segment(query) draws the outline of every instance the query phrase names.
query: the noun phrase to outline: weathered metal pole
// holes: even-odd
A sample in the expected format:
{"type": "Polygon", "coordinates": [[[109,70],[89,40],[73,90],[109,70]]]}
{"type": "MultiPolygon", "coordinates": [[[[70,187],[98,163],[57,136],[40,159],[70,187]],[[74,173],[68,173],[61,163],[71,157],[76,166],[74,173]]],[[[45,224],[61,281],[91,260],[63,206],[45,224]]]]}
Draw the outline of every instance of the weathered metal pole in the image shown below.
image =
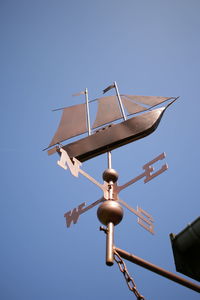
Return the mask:
{"type": "MultiPolygon", "coordinates": [[[[113,250],[114,244],[114,226],[113,222],[109,222],[107,225],[106,238],[106,263],[108,266],[112,266],[114,263],[114,254],[113,250]]],[[[109,196],[109,200],[113,200],[113,182],[111,181],[109,181],[109,188],[108,192],[109,196]]],[[[108,165],[108,169],[111,169],[112,167],[112,160],[111,151],[109,151],[108,153],[107,151],[108,165]]]]}
{"type": "Polygon", "coordinates": [[[199,293],[200,293],[200,285],[198,285],[179,276],[166,270],[155,265],[138,257],[123,250],[119,248],[115,248],[115,251],[123,258],[127,260],[143,267],[151,271],[169,279],[177,283],[193,290],[199,293]]]}
{"type": "Polygon", "coordinates": [[[114,83],[114,88],[115,86],[116,93],[118,100],[121,112],[124,119],[126,121],[127,118],[124,110],[121,98],[119,92],[118,87],[116,81],[114,83]]]}
{"type": "Polygon", "coordinates": [[[89,104],[88,95],[88,90],[86,87],[85,92],[85,99],[86,105],[87,119],[87,123],[88,135],[91,135],[91,131],[90,118],[89,104]]]}
{"type": "Polygon", "coordinates": [[[111,267],[114,263],[114,226],[118,224],[119,224],[123,217],[123,210],[119,203],[114,198],[114,184],[117,180],[118,178],[118,174],[113,168],[112,170],[111,152],[107,152],[108,162],[108,169],[105,170],[103,174],[103,180],[108,183],[107,184],[107,194],[106,201],[103,202],[99,207],[97,211],[97,215],[99,219],[102,224],[106,225],[106,228],[100,227],[100,229],[104,231],[106,234],[106,264],[111,267]]]}
{"type": "Polygon", "coordinates": [[[112,167],[112,160],[111,151],[107,152],[108,165],[108,169],[111,169],[112,167]]]}
{"type": "Polygon", "coordinates": [[[114,224],[111,222],[109,222],[107,226],[106,235],[106,263],[108,266],[112,266],[114,262],[114,253],[113,249],[114,245],[114,224]]]}

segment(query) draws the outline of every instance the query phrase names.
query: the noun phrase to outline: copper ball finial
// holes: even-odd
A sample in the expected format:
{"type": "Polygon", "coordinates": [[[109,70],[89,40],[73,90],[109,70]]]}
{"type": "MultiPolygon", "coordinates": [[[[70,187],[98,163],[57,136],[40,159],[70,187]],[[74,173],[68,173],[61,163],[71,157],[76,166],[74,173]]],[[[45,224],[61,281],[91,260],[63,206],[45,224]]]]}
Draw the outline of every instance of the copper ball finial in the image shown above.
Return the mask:
{"type": "Polygon", "coordinates": [[[104,171],[102,176],[104,181],[108,182],[112,181],[114,183],[117,181],[119,176],[116,170],[111,168],[109,168],[104,171]]]}

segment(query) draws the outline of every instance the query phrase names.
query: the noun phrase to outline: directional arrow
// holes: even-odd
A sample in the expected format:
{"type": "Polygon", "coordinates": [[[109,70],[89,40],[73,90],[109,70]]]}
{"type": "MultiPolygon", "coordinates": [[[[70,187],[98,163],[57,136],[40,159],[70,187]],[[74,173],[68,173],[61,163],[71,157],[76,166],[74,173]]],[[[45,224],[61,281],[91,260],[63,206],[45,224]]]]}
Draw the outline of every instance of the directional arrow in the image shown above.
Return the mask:
{"type": "Polygon", "coordinates": [[[163,164],[161,168],[154,172],[154,168],[152,165],[166,157],[165,153],[161,154],[143,166],[143,172],[123,185],[119,186],[115,183],[109,183],[105,182],[102,184],[100,183],[80,168],[82,166],[81,162],[74,158],[71,160],[68,154],[63,148],[60,149],[61,155],[60,161],[57,162],[59,166],[67,170],[68,167],[73,176],[78,177],[79,172],[102,190],[104,196],[90,205],[86,206],[86,202],[81,203],[79,206],[71,210],[64,214],[64,216],[66,219],[66,224],[68,228],[72,223],[76,224],[81,214],[82,214],[95,206],[101,202],[108,200],[112,200],[120,202],[124,206],[138,217],[138,223],[147,230],[154,235],[154,228],[153,223],[154,221],[151,215],[141,208],[137,206],[137,210],[131,207],[125,202],[119,198],[118,194],[123,190],[143,178],[145,184],[162,173],[168,169],[167,164],[163,164]]]}

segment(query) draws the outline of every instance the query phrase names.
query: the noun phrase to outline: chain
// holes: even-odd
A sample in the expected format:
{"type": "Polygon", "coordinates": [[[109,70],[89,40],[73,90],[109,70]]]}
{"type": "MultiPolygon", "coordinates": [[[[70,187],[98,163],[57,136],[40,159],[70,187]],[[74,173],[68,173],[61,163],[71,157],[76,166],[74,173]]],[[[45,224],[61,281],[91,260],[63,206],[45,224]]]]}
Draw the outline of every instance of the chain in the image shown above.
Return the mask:
{"type": "Polygon", "coordinates": [[[145,298],[141,295],[137,289],[136,285],[133,279],[129,274],[126,266],[124,262],[121,257],[115,249],[114,251],[114,259],[118,265],[120,270],[123,274],[129,289],[134,293],[137,299],[138,300],[145,300],[145,298]]]}

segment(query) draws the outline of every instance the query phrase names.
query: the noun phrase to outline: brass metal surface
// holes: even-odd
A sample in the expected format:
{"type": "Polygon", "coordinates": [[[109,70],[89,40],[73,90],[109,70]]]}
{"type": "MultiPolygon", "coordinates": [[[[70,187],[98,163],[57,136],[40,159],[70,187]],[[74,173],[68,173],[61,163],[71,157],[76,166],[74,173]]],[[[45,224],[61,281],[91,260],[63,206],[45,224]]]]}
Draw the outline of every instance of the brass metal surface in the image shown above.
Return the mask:
{"type": "MultiPolygon", "coordinates": [[[[165,108],[161,108],[151,111],[147,112],[135,117],[133,117],[121,123],[112,125],[104,129],[100,130],[95,134],[66,145],[62,147],[68,154],[71,158],[75,157],[77,159],[82,162],[104,153],[112,150],[119,147],[142,138],[152,133],[157,127],[163,115],[165,108]]],[[[58,148],[57,151],[60,155],[60,151],[58,148]]]]}
{"type": "Polygon", "coordinates": [[[123,209],[119,203],[115,201],[111,200],[106,200],[100,205],[97,211],[97,214],[98,218],[102,224],[107,225],[111,222],[115,225],[119,224],[121,221],[123,217],[123,209]]]}
{"type": "Polygon", "coordinates": [[[108,266],[112,266],[114,262],[114,254],[113,250],[114,244],[114,224],[111,222],[109,222],[107,226],[106,235],[106,263],[108,266]]]}
{"type": "MultiPolygon", "coordinates": [[[[152,216],[142,209],[143,208],[138,207],[137,210],[129,206],[127,203],[120,199],[118,194],[127,187],[144,178],[144,182],[146,183],[153,179],[162,173],[167,170],[168,166],[164,163],[161,168],[154,172],[154,164],[161,161],[166,157],[165,153],[161,154],[143,166],[143,172],[139,175],[132,179],[126,183],[120,186],[117,185],[118,174],[112,167],[111,156],[111,152],[108,152],[108,169],[105,170],[103,174],[104,183],[102,184],[92,177],[81,168],[82,164],[75,158],[70,159],[69,155],[65,150],[61,148],[61,155],[60,160],[56,163],[65,170],[69,169],[73,176],[78,177],[79,173],[86,177],[90,181],[101,189],[103,193],[103,197],[87,207],[85,202],[82,203],[77,207],[65,213],[66,224],[69,228],[72,222],[76,224],[81,214],[85,212],[96,205],[107,200],[111,200],[111,205],[106,204],[102,204],[102,206],[98,209],[103,211],[99,214],[104,217],[110,214],[112,218],[102,222],[103,224],[107,224],[111,221],[115,224],[116,220],[113,216],[113,212],[114,210],[114,216],[118,218],[122,218],[116,215],[117,209],[113,210],[113,206],[119,204],[113,204],[113,201],[120,203],[133,213],[138,217],[138,223],[144,228],[153,234],[154,232],[153,220],[152,216]]],[[[121,210],[118,205],[119,212],[118,212],[121,216],[121,210]]]]}
{"type": "Polygon", "coordinates": [[[92,127],[93,129],[98,127],[104,124],[106,124],[115,120],[121,119],[122,117],[119,106],[117,102],[116,96],[106,96],[108,97],[103,97],[98,99],[98,108],[96,118],[94,123],[92,127]]]}
{"type": "Polygon", "coordinates": [[[78,104],[80,105],[76,105],[64,108],[62,114],[61,120],[57,130],[50,144],[49,143],[49,147],[58,144],[63,141],[70,138],[81,134],[87,132],[86,119],[86,105],[84,104],[78,104]]]}
{"type": "Polygon", "coordinates": [[[189,288],[199,293],[200,293],[200,285],[198,285],[173,273],[168,271],[140,258],[119,248],[115,248],[115,250],[122,258],[126,259],[151,271],[169,279],[184,286],[189,288]]]}
{"type": "Polygon", "coordinates": [[[142,106],[128,99],[126,98],[128,97],[122,96],[121,95],[122,102],[129,114],[134,114],[148,110],[147,109],[147,107],[146,106],[142,106]]]}
{"type": "Polygon", "coordinates": [[[150,106],[154,106],[158,104],[160,104],[168,100],[175,99],[177,98],[171,97],[166,97],[154,96],[150,96],[134,95],[121,95],[124,96],[129,99],[133,100],[134,102],[139,103],[145,105],[143,104],[150,106]]]}
{"type": "Polygon", "coordinates": [[[139,180],[143,178],[145,184],[168,169],[168,165],[164,164],[155,172],[153,164],[165,158],[165,153],[161,154],[143,166],[143,172],[123,185],[117,186],[118,174],[112,167],[111,158],[111,150],[112,150],[145,137],[154,132],[158,126],[163,115],[168,106],[172,104],[178,98],[125,95],[120,95],[118,90],[117,83],[112,84],[103,91],[105,93],[111,89],[115,88],[116,96],[103,97],[98,99],[98,112],[94,123],[91,129],[89,108],[88,89],[78,94],[85,94],[86,99],[86,103],[64,108],[61,120],[58,128],[48,148],[59,145],[49,150],[47,154],[51,154],[57,151],[60,156],[60,160],[56,163],[65,170],[69,169],[72,175],[78,177],[80,173],[102,190],[104,196],[88,206],[83,202],[75,208],[65,213],[66,224],[68,228],[72,223],[76,224],[81,214],[99,204],[97,215],[100,222],[106,226],[106,228],[100,227],[106,234],[106,264],[111,267],[115,260],[124,276],[130,290],[134,293],[138,300],[146,300],[138,291],[134,281],[129,274],[122,257],[149,270],[196,291],[200,293],[200,286],[193,283],[123,250],[114,246],[114,226],[119,224],[123,218],[123,209],[120,203],[128,209],[138,217],[138,223],[152,234],[154,233],[153,220],[152,216],[139,206],[136,210],[119,198],[119,193],[127,187],[139,180]],[[104,170],[103,177],[104,182],[100,183],[82,169],[82,162],[86,161],[90,159],[107,152],[108,154],[108,169],[104,170]],[[88,136],[62,146],[60,143],[70,138],[88,132],[88,136]],[[101,126],[123,118],[124,120],[117,124],[110,124],[99,129],[95,132],[92,130],[101,126]],[[169,100],[172,100],[167,106],[154,109],[157,105],[169,100]],[[138,114],[133,117],[127,119],[126,110],[130,114],[138,114]]]}
{"type": "Polygon", "coordinates": [[[104,181],[109,182],[109,181],[116,182],[118,179],[118,174],[116,170],[111,168],[107,168],[109,169],[106,169],[103,173],[102,177],[104,181]]]}

